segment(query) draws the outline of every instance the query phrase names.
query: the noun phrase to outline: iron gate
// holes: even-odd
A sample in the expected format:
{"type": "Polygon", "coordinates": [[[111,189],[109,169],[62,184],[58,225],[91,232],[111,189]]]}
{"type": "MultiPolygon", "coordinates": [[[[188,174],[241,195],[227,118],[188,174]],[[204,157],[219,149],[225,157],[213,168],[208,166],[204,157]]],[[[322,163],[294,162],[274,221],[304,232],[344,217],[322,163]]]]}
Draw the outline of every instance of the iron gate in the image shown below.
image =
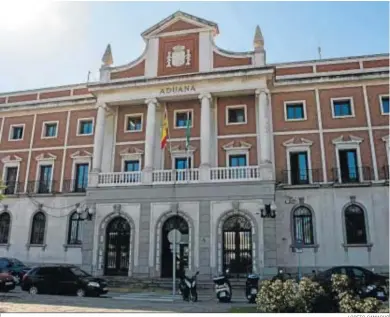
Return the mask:
{"type": "Polygon", "coordinates": [[[106,245],[105,268],[105,275],[121,275],[126,276],[128,275],[129,261],[130,226],[126,219],[121,217],[117,217],[111,221],[107,227],[106,236],[106,245]]]}
{"type": "Polygon", "coordinates": [[[223,268],[224,272],[228,267],[231,275],[235,275],[236,277],[240,277],[252,272],[252,230],[250,221],[241,215],[235,215],[228,218],[223,225],[223,268]]]}
{"type": "Polygon", "coordinates": [[[166,220],[162,228],[162,243],[161,266],[161,277],[166,278],[171,278],[173,275],[173,252],[172,245],[168,239],[168,235],[171,230],[176,229],[181,233],[182,237],[182,241],[178,245],[176,255],[176,276],[179,277],[185,270],[188,266],[189,245],[188,242],[189,229],[187,221],[180,216],[172,216],[166,220]]]}

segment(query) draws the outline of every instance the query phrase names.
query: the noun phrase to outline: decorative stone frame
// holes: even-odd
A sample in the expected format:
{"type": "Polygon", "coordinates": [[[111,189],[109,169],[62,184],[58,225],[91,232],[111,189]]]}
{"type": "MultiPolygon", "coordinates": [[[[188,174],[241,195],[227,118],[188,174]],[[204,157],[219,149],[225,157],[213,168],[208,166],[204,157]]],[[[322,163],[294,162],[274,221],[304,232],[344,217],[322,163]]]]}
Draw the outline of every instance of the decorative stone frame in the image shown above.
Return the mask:
{"type": "Polygon", "coordinates": [[[338,183],[342,183],[341,176],[341,170],[340,165],[339,150],[356,150],[357,160],[357,166],[359,173],[359,182],[363,182],[364,180],[363,176],[362,163],[361,158],[360,145],[363,140],[363,138],[358,137],[351,135],[349,135],[350,140],[345,140],[343,139],[343,135],[341,135],[341,136],[332,140],[332,142],[335,146],[335,152],[337,167],[337,173],[338,183]]]}
{"type": "Polygon", "coordinates": [[[53,179],[55,174],[54,172],[55,168],[55,162],[57,158],[58,157],[50,153],[47,154],[46,158],[44,153],[41,154],[35,157],[36,162],[37,160],[36,168],[36,172],[34,188],[34,192],[37,193],[38,191],[39,186],[38,181],[40,178],[41,166],[44,165],[50,165],[52,166],[50,180],[50,192],[48,193],[52,193],[54,189],[55,184],[55,180],[53,179]]]}
{"type": "Polygon", "coordinates": [[[191,123],[190,128],[193,128],[194,124],[194,109],[176,109],[178,110],[174,110],[174,116],[173,128],[176,129],[186,129],[186,126],[176,126],[177,118],[177,114],[181,114],[186,113],[188,118],[188,113],[191,113],[191,123]]]}
{"type": "Polygon", "coordinates": [[[291,239],[291,243],[290,247],[292,251],[292,252],[296,252],[296,245],[294,227],[294,212],[299,208],[307,208],[311,213],[313,236],[313,244],[309,245],[304,245],[300,246],[301,248],[308,249],[312,248],[316,253],[318,250],[319,246],[317,242],[316,221],[315,213],[313,207],[312,209],[311,205],[305,203],[305,201],[303,197],[299,197],[299,202],[293,206],[290,212],[290,225],[291,239]]]}
{"type": "Polygon", "coordinates": [[[189,146],[188,150],[184,149],[180,149],[180,146],[178,145],[175,146],[172,146],[171,150],[170,148],[171,160],[171,169],[174,170],[175,170],[175,165],[176,167],[175,160],[178,158],[187,158],[187,155],[191,160],[189,169],[194,169],[194,153],[196,150],[196,148],[190,145],[189,146]]]}
{"type": "Polygon", "coordinates": [[[144,155],[144,151],[138,148],[134,147],[133,146],[133,151],[132,153],[130,148],[127,148],[125,149],[120,152],[121,162],[121,172],[124,172],[125,165],[125,161],[133,160],[134,161],[138,161],[139,163],[139,171],[137,172],[141,172],[143,168],[142,167],[142,156],[144,155]]]}
{"type": "Polygon", "coordinates": [[[188,245],[189,249],[188,260],[189,258],[188,265],[188,270],[192,272],[194,265],[194,245],[193,247],[194,241],[195,227],[192,218],[188,216],[185,212],[178,210],[178,204],[172,204],[170,210],[161,215],[158,219],[156,223],[155,232],[155,269],[157,277],[161,277],[161,263],[162,241],[162,227],[167,220],[171,217],[176,215],[181,217],[187,222],[189,230],[189,238],[188,245]]]}
{"type": "Polygon", "coordinates": [[[77,127],[76,136],[90,136],[94,134],[94,130],[95,118],[93,117],[88,117],[84,118],[78,118],[77,123],[77,127]],[[92,126],[91,133],[88,133],[84,134],[80,133],[80,124],[83,122],[90,122],[90,121],[92,122],[92,126]]]}
{"type": "Polygon", "coordinates": [[[245,155],[246,157],[246,166],[250,166],[249,161],[249,152],[252,146],[252,145],[248,143],[243,141],[239,141],[240,146],[235,146],[234,141],[232,141],[222,146],[223,150],[225,150],[226,154],[226,159],[225,157],[226,163],[226,167],[230,167],[229,161],[230,156],[235,155],[245,155]]]}
{"type": "Polygon", "coordinates": [[[348,252],[348,248],[367,248],[367,251],[370,252],[373,245],[371,241],[369,226],[368,218],[368,214],[366,209],[363,204],[360,203],[356,201],[356,196],[350,196],[350,202],[344,205],[341,211],[342,228],[343,232],[343,242],[342,246],[343,246],[345,252],[348,252]],[[367,243],[363,244],[348,244],[347,241],[346,235],[345,214],[346,209],[351,206],[355,205],[359,207],[363,211],[365,223],[365,229],[366,233],[367,243]]]}
{"type": "Polygon", "coordinates": [[[8,209],[8,205],[4,204],[3,206],[3,210],[1,211],[0,212],[0,216],[5,213],[9,214],[10,220],[8,232],[8,238],[7,243],[0,243],[0,248],[4,248],[8,251],[11,245],[10,242],[12,226],[13,219],[12,218],[12,214],[8,209]]]}
{"type": "Polygon", "coordinates": [[[222,227],[226,220],[232,216],[242,216],[249,220],[251,224],[252,238],[252,269],[253,273],[257,273],[258,269],[257,264],[258,260],[257,249],[257,244],[259,235],[257,221],[255,217],[249,212],[245,210],[239,209],[239,201],[232,201],[232,208],[224,213],[218,218],[216,223],[217,225],[216,231],[217,233],[217,257],[216,261],[218,272],[222,272],[223,258],[222,252],[223,238],[222,227]]]}
{"type": "Polygon", "coordinates": [[[118,217],[121,217],[128,221],[130,228],[129,254],[129,263],[128,276],[132,276],[134,263],[133,255],[134,253],[135,229],[135,224],[131,216],[121,210],[121,204],[117,204],[113,206],[113,211],[105,217],[101,222],[98,229],[97,258],[97,266],[98,270],[104,274],[105,267],[106,247],[106,235],[107,225],[113,220],[118,217]]]}
{"type": "MultiPolygon", "coordinates": [[[[72,192],[74,191],[76,183],[76,165],[79,164],[88,164],[88,171],[90,171],[91,170],[93,154],[85,150],[81,151],[77,151],[71,154],[70,157],[72,160],[72,165],[71,180],[72,182],[69,188],[72,192]]],[[[89,172],[88,175],[89,177],[89,172]]]]}
{"type": "Polygon", "coordinates": [[[307,119],[306,104],[306,100],[293,100],[291,101],[285,101],[284,104],[284,118],[285,122],[291,122],[302,121],[306,121],[307,119]],[[293,105],[302,105],[303,109],[303,116],[302,118],[292,119],[288,119],[288,106],[292,106],[293,105]]]}
{"type": "Polygon", "coordinates": [[[56,121],[46,121],[42,122],[41,135],[41,139],[54,139],[58,138],[59,128],[59,122],[58,120],[56,121]],[[56,128],[55,135],[53,136],[46,136],[46,126],[50,124],[56,124],[56,128]]]}
{"type": "Polygon", "coordinates": [[[22,160],[22,158],[18,156],[14,155],[13,154],[14,160],[13,158],[12,160],[10,155],[8,155],[1,160],[3,164],[2,176],[2,180],[4,184],[6,181],[6,179],[5,178],[7,173],[6,172],[8,167],[16,167],[17,169],[17,173],[15,182],[16,182],[15,186],[15,190],[14,194],[18,193],[21,190],[18,188],[19,184],[20,167],[20,163],[22,160]]]}
{"type": "Polygon", "coordinates": [[[125,115],[124,124],[124,133],[139,133],[143,131],[144,120],[143,115],[144,117],[143,113],[133,113],[131,114],[127,114],[125,115]],[[140,130],[129,130],[128,127],[128,122],[129,118],[140,118],[141,120],[141,126],[140,130]]]}
{"type": "Polygon", "coordinates": [[[237,105],[230,105],[226,106],[225,111],[225,125],[228,126],[241,125],[245,125],[248,123],[247,112],[247,105],[245,104],[241,104],[237,105]],[[237,109],[243,109],[244,111],[244,122],[229,122],[229,111],[231,110],[235,110],[237,109]]]}
{"type": "Polygon", "coordinates": [[[331,98],[331,107],[332,119],[352,118],[355,117],[354,101],[352,96],[348,96],[350,97],[343,97],[331,98]],[[351,109],[351,115],[335,116],[334,106],[334,102],[340,101],[344,101],[342,100],[349,100],[351,109]]]}
{"type": "Polygon", "coordinates": [[[42,209],[43,205],[41,204],[40,204],[37,209],[31,216],[29,230],[27,238],[28,239],[26,245],[27,250],[28,250],[33,247],[41,247],[44,252],[47,246],[46,242],[48,229],[48,214],[42,209]],[[33,227],[33,221],[36,214],[38,213],[41,212],[44,214],[45,218],[45,225],[43,243],[41,244],[31,244],[31,235],[33,227]]]}
{"type": "Polygon", "coordinates": [[[11,124],[9,130],[8,136],[8,140],[9,142],[13,142],[22,141],[24,139],[25,133],[25,124],[23,123],[19,124],[11,124]],[[22,127],[23,129],[22,133],[22,137],[19,139],[14,139],[12,138],[13,130],[14,128],[18,128],[16,127],[22,127]]]}
{"type": "MultiPolygon", "coordinates": [[[[71,221],[71,217],[72,217],[74,213],[77,213],[76,209],[72,209],[69,213],[66,218],[67,220],[65,237],[65,241],[63,245],[64,250],[66,253],[68,249],[71,249],[82,248],[82,244],[70,244],[68,243],[69,233],[71,221]]],[[[82,220],[83,222],[87,220],[82,220]]]]}
{"type": "Polygon", "coordinates": [[[382,94],[378,96],[379,100],[380,109],[381,115],[385,115],[385,116],[387,115],[388,117],[389,113],[385,113],[383,110],[383,97],[385,97],[389,98],[389,94],[382,94]]]}

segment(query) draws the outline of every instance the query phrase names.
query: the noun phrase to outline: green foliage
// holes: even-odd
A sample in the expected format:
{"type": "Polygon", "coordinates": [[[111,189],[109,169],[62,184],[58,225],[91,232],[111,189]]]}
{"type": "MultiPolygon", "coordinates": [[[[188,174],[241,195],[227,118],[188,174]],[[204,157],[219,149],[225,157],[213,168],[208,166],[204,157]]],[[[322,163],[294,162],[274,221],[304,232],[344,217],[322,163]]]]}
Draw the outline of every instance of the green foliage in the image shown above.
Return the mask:
{"type": "Polygon", "coordinates": [[[4,199],[5,199],[6,196],[3,194],[3,192],[6,187],[7,186],[3,185],[3,184],[0,180],[0,201],[4,199]]]}

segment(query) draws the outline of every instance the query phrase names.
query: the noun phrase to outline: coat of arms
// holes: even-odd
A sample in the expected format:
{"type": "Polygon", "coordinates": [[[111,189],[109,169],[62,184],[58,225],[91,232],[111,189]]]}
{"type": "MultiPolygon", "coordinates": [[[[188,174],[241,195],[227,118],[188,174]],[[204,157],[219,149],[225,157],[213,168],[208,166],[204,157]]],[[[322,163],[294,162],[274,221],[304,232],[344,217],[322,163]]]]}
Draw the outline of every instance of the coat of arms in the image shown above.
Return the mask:
{"type": "Polygon", "coordinates": [[[171,51],[168,52],[167,59],[167,63],[166,67],[179,67],[184,65],[189,66],[191,61],[191,55],[190,50],[185,48],[186,47],[182,45],[178,45],[173,47],[171,51]]]}

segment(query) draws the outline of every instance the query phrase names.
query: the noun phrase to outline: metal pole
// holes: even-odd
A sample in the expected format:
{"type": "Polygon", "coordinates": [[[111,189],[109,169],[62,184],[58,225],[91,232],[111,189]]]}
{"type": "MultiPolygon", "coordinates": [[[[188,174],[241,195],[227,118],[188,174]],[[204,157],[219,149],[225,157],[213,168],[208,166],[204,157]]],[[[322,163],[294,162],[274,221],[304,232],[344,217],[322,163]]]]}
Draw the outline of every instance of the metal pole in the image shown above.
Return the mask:
{"type": "Polygon", "coordinates": [[[299,251],[298,256],[298,281],[302,280],[301,279],[301,275],[300,264],[300,254],[301,254],[299,251]]]}
{"type": "Polygon", "coordinates": [[[173,246],[173,283],[172,288],[173,286],[172,295],[175,296],[176,294],[176,225],[174,229],[173,246]]]}

